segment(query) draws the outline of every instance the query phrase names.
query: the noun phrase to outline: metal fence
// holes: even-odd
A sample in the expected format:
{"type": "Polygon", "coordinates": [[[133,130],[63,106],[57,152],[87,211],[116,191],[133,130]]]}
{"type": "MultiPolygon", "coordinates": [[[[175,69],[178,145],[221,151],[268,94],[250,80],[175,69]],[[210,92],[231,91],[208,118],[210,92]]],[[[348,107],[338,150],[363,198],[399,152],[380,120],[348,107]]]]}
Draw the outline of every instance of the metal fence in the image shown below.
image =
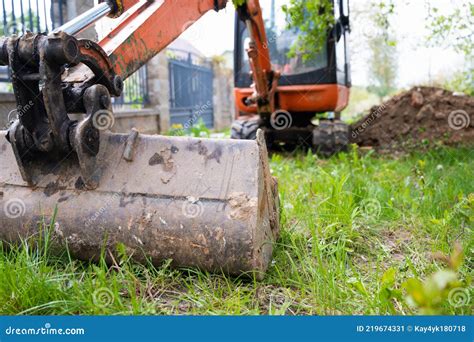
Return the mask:
{"type": "MultiPolygon", "coordinates": [[[[67,19],[67,4],[66,0],[1,0],[2,4],[2,17],[3,25],[0,25],[0,36],[9,36],[15,34],[21,34],[27,31],[36,32],[49,32],[62,25],[67,19]]],[[[114,99],[114,107],[121,109],[130,109],[143,108],[146,104],[148,100],[147,73],[146,65],[125,81],[123,93],[121,97],[114,99]]],[[[0,91],[7,92],[11,91],[10,78],[8,72],[8,67],[0,67],[0,91]]]]}
{"type": "Polygon", "coordinates": [[[214,124],[213,93],[213,80],[214,76],[212,67],[208,60],[200,57],[188,52],[174,49],[169,49],[167,54],[169,59],[170,89],[170,121],[171,125],[178,125],[187,129],[202,120],[208,128],[212,128],[214,124]]]}
{"type": "Polygon", "coordinates": [[[23,33],[28,30],[34,32],[48,32],[60,25],[64,22],[65,0],[2,0],[3,25],[1,35],[10,35],[19,33],[23,33]]]}
{"type": "Polygon", "coordinates": [[[148,93],[148,77],[147,66],[145,65],[127,79],[125,80],[124,84],[124,88],[123,92],[121,96],[113,99],[114,109],[119,110],[125,110],[142,109],[149,102],[148,93]]]}
{"type": "MultiPolygon", "coordinates": [[[[0,27],[0,36],[9,36],[15,34],[21,34],[27,31],[36,32],[47,32],[59,26],[64,22],[65,0],[2,0],[2,17],[1,15],[2,24],[0,27]]],[[[0,82],[9,82],[8,67],[0,67],[0,82]]],[[[3,90],[10,90],[5,85],[3,90]]]]}

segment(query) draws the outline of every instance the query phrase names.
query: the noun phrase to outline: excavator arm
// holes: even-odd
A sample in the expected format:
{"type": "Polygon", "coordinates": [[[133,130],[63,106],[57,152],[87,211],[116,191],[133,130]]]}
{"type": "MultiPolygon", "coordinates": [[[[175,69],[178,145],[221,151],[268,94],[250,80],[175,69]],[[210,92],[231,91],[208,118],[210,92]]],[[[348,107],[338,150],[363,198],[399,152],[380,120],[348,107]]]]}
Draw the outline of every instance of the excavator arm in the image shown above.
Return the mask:
{"type": "MultiPolygon", "coordinates": [[[[89,124],[84,128],[68,118],[67,112],[82,112],[91,116],[98,111],[111,111],[110,95],[119,97],[123,89],[123,81],[166,47],[197,20],[210,10],[224,9],[228,0],[128,0],[109,0],[101,3],[87,12],[57,29],[50,35],[28,33],[20,37],[3,38],[0,42],[0,64],[9,65],[12,72],[12,81],[18,106],[24,109],[18,124],[11,129],[8,137],[16,146],[18,163],[23,166],[25,180],[31,182],[21,150],[49,152],[55,150],[78,152],[84,173],[90,173],[95,160],[82,151],[92,151],[92,157],[98,150],[98,131],[89,124]],[[117,17],[114,28],[98,43],[83,39],[78,40],[74,36],[104,16],[117,17]]],[[[263,118],[269,117],[274,110],[274,95],[279,75],[272,71],[263,18],[258,0],[249,0],[237,10],[249,28],[250,40],[248,52],[255,88],[254,94],[246,99],[247,104],[256,106],[263,118]]],[[[88,185],[95,188],[95,181],[88,185]]]]}
{"type": "MultiPolygon", "coordinates": [[[[218,11],[226,7],[227,0],[183,0],[179,1],[169,0],[159,1],[139,0],[131,1],[111,1],[102,3],[109,7],[108,17],[116,17],[127,13],[106,36],[98,44],[105,52],[109,58],[100,61],[102,70],[109,70],[112,64],[113,72],[124,80],[164,49],[181,34],[206,13],[211,10],[218,11]]],[[[248,0],[245,4],[238,7],[239,16],[247,25],[250,34],[250,43],[247,51],[255,87],[255,93],[246,100],[248,105],[255,105],[261,114],[275,112],[274,95],[279,76],[272,69],[265,28],[261,8],[258,0],[248,0]]],[[[66,79],[67,82],[84,82],[86,74],[87,79],[92,79],[93,75],[85,65],[80,65],[70,71],[66,79]]],[[[72,27],[77,26],[77,30],[70,33],[77,33],[88,25],[77,25],[73,22],[56,31],[67,31],[72,27]]],[[[84,44],[81,48],[82,55],[90,53],[90,45],[84,44]]]]}
{"type": "MultiPolygon", "coordinates": [[[[124,1],[115,0],[107,2],[109,9],[108,16],[115,17],[121,14],[112,30],[97,44],[104,50],[108,57],[108,61],[113,65],[114,72],[124,80],[164,49],[203,15],[212,10],[220,10],[226,7],[227,0],[160,0],[152,1],[146,0],[124,1]],[[123,13],[116,13],[113,8],[120,8],[123,13]]],[[[80,66],[70,72],[66,80],[70,82],[82,82],[84,78],[84,67],[80,66]]],[[[64,31],[61,27],[56,31],[64,31]]],[[[87,51],[87,45],[82,50],[87,51]]],[[[72,25],[68,23],[66,28],[72,25]]],[[[83,25],[82,29],[88,27],[83,25]]]]}
{"type": "Polygon", "coordinates": [[[258,0],[251,0],[236,9],[240,19],[246,24],[250,40],[247,48],[247,52],[249,59],[251,74],[253,81],[254,93],[249,97],[244,100],[246,105],[251,107],[256,106],[257,111],[261,118],[265,120],[269,118],[271,114],[275,112],[275,94],[280,76],[280,74],[272,69],[271,58],[268,47],[268,42],[261,8],[258,0]]]}
{"type": "MultiPolygon", "coordinates": [[[[279,233],[279,218],[277,182],[271,177],[263,131],[259,133],[256,140],[207,139],[145,135],[133,130],[128,134],[111,133],[110,129],[114,121],[111,97],[121,95],[124,80],[167,46],[195,21],[209,11],[223,9],[226,4],[226,0],[157,0],[153,1],[109,0],[98,5],[50,34],[30,33],[0,39],[0,64],[9,66],[19,116],[6,131],[0,131],[0,208],[0,242],[15,244],[42,232],[41,222],[55,221],[52,243],[59,252],[66,246],[68,253],[84,260],[97,260],[103,255],[117,257],[117,245],[125,246],[128,254],[138,261],[160,264],[164,260],[173,259],[175,265],[236,274],[249,273],[262,277],[271,260],[273,244],[279,233]],[[106,15],[115,18],[115,27],[98,43],[74,36],[106,15]],[[86,116],[78,121],[72,120],[69,113],[82,113],[86,116]]],[[[269,106],[271,91],[264,86],[272,83],[268,51],[263,49],[265,37],[257,0],[249,0],[245,14],[255,36],[249,50],[254,71],[257,105],[269,106]]]]}

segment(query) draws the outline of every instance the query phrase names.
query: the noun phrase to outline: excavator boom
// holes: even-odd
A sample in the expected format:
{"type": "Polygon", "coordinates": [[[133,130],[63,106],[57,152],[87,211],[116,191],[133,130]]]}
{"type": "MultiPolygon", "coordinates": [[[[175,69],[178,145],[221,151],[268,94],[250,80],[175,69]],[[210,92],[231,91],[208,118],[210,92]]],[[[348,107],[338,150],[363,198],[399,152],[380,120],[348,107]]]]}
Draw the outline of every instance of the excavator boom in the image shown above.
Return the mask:
{"type": "MultiPolygon", "coordinates": [[[[106,53],[115,73],[124,79],[128,77],[164,49],[195,22],[208,12],[212,10],[219,10],[225,8],[228,0],[184,0],[178,1],[162,0],[156,1],[138,0],[125,2],[121,7],[126,14],[119,18],[111,30],[98,44],[106,53]]],[[[82,82],[84,78],[84,66],[79,66],[70,72],[66,81],[73,82],[82,82]]],[[[113,17],[117,15],[113,10],[111,2],[106,2],[109,16],[113,17]]],[[[96,10],[104,15],[103,11],[99,8],[96,10]]],[[[89,73],[88,77],[94,77],[89,73]]]]}
{"type": "MultiPolygon", "coordinates": [[[[128,13],[115,26],[98,44],[107,53],[108,59],[102,63],[101,68],[110,68],[110,63],[115,73],[124,80],[164,49],[180,35],[206,13],[212,10],[220,10],[226,7],[227,0],[192,0],[172,1],[168,0],[154,1],[142,0],[125,2],[120,6],[115,6],[109,2],[104,2],[83,17],[65,25],[56,30],[75,34],[86,28],[98,18],[108,15],[113,17],[117,15],[113,8],[121,8],[128,13]],[[173,20],[161,25],[156,24],[173,15],[173,20]]],[[[240,16],[247,24],[251,38],[250,47],[247,51],[255,87],[255,93],[249,100],[248,104],[254,106],[260,114],[268,116],[275,111],[274,94],[279,76],[272,68],[265,28],[259,1],[249,0],[237,9],[240,16]]],[[[70,83],[83,82],[94,77],[85,65],[79,65],[75,68],[71,69],[65,81],[70,83]]],[[[90,46],[83,46],[82,50],[88,50],[90,46]]]]}

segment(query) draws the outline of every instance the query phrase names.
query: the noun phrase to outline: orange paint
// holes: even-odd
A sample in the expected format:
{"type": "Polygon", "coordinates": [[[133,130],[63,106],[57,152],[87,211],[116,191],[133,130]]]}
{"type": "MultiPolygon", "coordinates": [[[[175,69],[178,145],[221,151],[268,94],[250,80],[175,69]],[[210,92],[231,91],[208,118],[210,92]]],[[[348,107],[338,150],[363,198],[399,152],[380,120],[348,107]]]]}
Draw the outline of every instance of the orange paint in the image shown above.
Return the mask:
{"type": "MultiPolygon", "coordinates": [[[[277,89],[276,98],[277,108],[285,110],[292,113],[305,112],[319,112],[334,111],[338,112],[343,110],[347,106],[349,99],[350,89],[345,86],[334,84],[329,84],[325,85],[302,85],[280,86],[277,89]]],[[[237,88],[234,90],[238,112],[251,113],[257,113],[256,106],[248,106],[244,104],[244,99],[252,94],[252,89],[248,88],[241,89],[237,88]]]]}
{"type": "MultiPolygon", "coordinates": [[[[117,20],[117,26],[99,44],[107,53],[114,65],[115,72],[125,79],[165,48],[187,29],[192,22],[196,21],[209,11],[215,9],[215,0],[172,0],[156,1],[122,0],[123,8],[129,11],[117,20]]],[[[227,3],[227,0],[218,0],[218,8],[224,8],[227,3]]]]}

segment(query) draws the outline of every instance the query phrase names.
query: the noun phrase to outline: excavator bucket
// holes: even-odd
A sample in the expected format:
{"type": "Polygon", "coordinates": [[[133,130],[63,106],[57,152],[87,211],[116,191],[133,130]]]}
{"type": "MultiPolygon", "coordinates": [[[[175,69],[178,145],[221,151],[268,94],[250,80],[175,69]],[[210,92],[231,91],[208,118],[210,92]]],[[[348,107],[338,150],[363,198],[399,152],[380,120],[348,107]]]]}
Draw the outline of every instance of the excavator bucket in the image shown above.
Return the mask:
{"type": "Polygon", "coordinates": [[[118,250],[125,246],[127,254],[139,261],[159,264],[166,259],[172,259],[175,265],[233,274],[252,273],[261,278],[267,268],[272,256],[272,245],[278,235],[279,227],[277,183],[271,178],[263,132],[258,132],[256,141],[222,140],[140,135],[135,129],[129,134],[112,134],[109,130],[113,121],[112,98],[122,95],[125,79],[162,50],[183,31],[184,23],[197,19],[209,10],[225,8],[226,0],[197,2],[155,1],[104,1],[87,12],[49,34],[27,32],[23,35],[0,38],[0,65],[8,66],[17,105],[18,117],[7,130],[0,132],[0,209],[0,240],[12,245],[42,233],[46,222],[54,222],[48,226],[52,251],[67,249],[70,255],[85,260],[98,260],[103,254],[111,262],[118,250]],[[99,43],[74,36],[105,15],[119,16],[123,5],[130,9],[123,20],[116,21],[115,28],[99,43]],[[172,25],[155,32],[154,28],[165,15],[174,13],[172,25]],[[80,121],[71,120],[70,114],[84,114],[80,121]]]}
{"type": "Polygon", "coordinates": [[[24,181],[12,147],[6,138],[7,131],[0,133],[0,209],[0,240],[15,244],[40,232],[42,222],[49,222],[56,215],[51,229],[52,250],[68,250],[71,255],[84,260],[97,260],[106,249],[105,257],[112,258],[119,244],[125,245],[128,255],[140,262],[149,260],[158,265],[164,260],[172,259],[174,264],[181,267],[195,266],[204,270],[240,274],[254,271],[258,278],[265,272],[272,257],[272,244],[279,234],[277,184],[270,174],[263,133],[259,132],[257,140],[249,141],[223,140],[141,135],[136,131],[126,134],[101,133],[100,150],[96,157],[96,169],[93,176],[100,180],[95,190],[88,190],[81,175],[75,153],[59,160],[42,159],[27,166],[36,185],[32,186],[24,181]]]}

